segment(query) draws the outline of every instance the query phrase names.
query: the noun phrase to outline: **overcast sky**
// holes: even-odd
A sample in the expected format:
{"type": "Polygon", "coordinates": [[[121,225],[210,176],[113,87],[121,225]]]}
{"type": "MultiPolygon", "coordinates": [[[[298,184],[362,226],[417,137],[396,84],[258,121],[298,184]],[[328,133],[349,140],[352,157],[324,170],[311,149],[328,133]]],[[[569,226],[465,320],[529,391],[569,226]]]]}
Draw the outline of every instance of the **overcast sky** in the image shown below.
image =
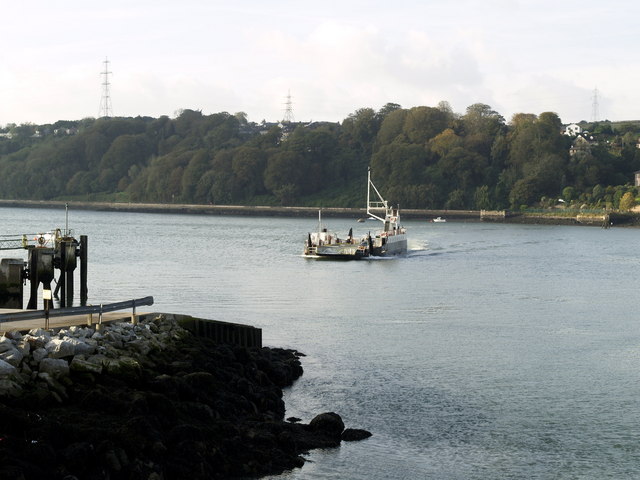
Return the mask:
{"type": "Polygon", "coordinates": [[[406,108],[448,101],[456,113],[463,113],[470,104],[486,103],[509,120],[514,113],[556,112],[565,123],[593,119],[594,93],[597,88],[598,120],[640,120],[640,2],[613,0],[583,1],[449,0],[324,0],[317,2],[278,0],[84,1],[31,0],[27,2],[1,0],[0,5],[0,125],[29,122],[39,124],[99,116],[105,57],[109,60],[111,102],[114,116],[174,116],[179,109],[201,110],[205,114],[244,111],[253,122],[282,120],[289,91],[296,121],[321,120],[340,121],[363,106],[377,110],[391,101],[406,108]]]}

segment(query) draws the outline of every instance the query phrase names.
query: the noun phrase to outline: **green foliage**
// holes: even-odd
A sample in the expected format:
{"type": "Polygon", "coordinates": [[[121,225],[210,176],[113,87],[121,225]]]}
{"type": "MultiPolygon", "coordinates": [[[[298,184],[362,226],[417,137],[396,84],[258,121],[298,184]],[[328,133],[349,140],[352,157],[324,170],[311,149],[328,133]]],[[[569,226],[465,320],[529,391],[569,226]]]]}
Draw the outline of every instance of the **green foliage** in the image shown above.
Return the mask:
{"type": "Polygon", "coordinates": [[[602,208],[631,208],[638,191],[627,184],[640,167],[640,152],[635,143],[640,134],[640,122],[584,124],[599,138],[569,155],[572,139],[563,135],[561,119],[553,112],[515,114],[507,125],[501,115],[486,104],[471,104],[463,115],[456,115],[445,101],[436,107],[420,106],[407,109],[389,102],[379,110],[360,108],[339,123],[288,124],[284,125],[250,123],[245,112],[204,114],[200,111],[184,109],[174,118],[111,118],[60,121],[50,125],[8,125],[0,130],[0,198],[35,199],[110,199],[114,201],[331,206],[364,206],[367,166],[371,166],[375,182],[389,201],[407,208],[459,208],[488,209],[519,208],[523,205],[553,207],[559,198],[572,205],[588,204],[602,208]]]}
{"type": "Polygon", "coordinates": [[[622,211],[628,211],[635,206],[636,203],[634,194],[630,192],[625,192],[622,196],[619,203],[619,209],[622,211]]]}

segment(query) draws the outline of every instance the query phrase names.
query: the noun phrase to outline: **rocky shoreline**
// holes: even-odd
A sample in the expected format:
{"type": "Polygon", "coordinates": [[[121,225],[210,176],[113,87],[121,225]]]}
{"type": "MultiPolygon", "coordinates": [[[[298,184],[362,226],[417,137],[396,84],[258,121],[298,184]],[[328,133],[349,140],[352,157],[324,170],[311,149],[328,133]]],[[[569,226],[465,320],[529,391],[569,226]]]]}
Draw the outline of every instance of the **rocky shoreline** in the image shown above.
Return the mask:
{"type": "Polygon", "coordinates": [[[346,429],[340,416],[331,412],[321,413],[307,424],[299,423],[298,419],[284,420],[285,409],[281,391],[302,375],[301,352],[275,348],[245,348],[216,343],[195,336],[181,327],[172,316],[159,315],[135,324],[125,322],[105,325],[101,328],[75,327],[58,331],[33,330],[27,334],[10,332],[0,339],[0,477],[18,480],[46,479],[63,480],[145,480],[254,478],[303,466],[305,452],[314,448],[337,447],[342,441],[366,439],[371,434],[364,430],[346,429]]]}

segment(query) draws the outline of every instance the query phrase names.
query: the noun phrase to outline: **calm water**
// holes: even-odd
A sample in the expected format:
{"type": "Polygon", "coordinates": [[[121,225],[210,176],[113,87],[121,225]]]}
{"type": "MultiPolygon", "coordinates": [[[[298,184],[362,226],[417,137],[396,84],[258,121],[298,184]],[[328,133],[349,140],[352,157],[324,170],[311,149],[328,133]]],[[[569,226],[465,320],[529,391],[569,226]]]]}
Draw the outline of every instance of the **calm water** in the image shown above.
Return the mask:
{"type": "MultiPolygon", "coordinates": [[[[640,274],[639,229],[451,223],[440,224],[408,220],[411,253],[405,258],[344,262],[316,261],[300,257],[306,231],[315,228],[315,219],[248,218],[71,211],[68,219],[76,234],[89,235],[89,302],[95,304],[153,295],[156,309],[261,326],[265,345],[289,347],[303,351],[305,374],[286,394],[287,414],[309,421],[317,412],[337,411],[348,426],[369,429],[374,435],[369,440],[311,453],[304,467],[275,479],[595,479],[640,478],[640,330],[637,312],[637,279],[640,274]]],[[[64,210],[0,209],[4,234],[31,233],[65,226],[64,210]]],[[[357,233],[376,227],[343,220],[328,220],[330,228],[345,233],[351,225],[357,233]]],[[[5,257],[22,255],[18,252],[2,252],[5,257]]]]}

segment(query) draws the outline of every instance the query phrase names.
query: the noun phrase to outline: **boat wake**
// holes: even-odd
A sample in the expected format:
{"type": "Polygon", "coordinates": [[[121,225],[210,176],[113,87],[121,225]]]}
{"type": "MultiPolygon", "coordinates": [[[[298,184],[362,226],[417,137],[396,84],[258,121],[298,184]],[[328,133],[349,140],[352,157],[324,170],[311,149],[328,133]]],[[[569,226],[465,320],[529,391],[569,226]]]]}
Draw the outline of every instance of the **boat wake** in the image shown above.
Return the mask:
{"type": "Polygon", "coordinates": [[[429,250],[429,246],[427,242],[425,241],[413,240],[409,240],[408,244],[408,248],[409,252],[418,251],[422,251],[429,250]]]}

